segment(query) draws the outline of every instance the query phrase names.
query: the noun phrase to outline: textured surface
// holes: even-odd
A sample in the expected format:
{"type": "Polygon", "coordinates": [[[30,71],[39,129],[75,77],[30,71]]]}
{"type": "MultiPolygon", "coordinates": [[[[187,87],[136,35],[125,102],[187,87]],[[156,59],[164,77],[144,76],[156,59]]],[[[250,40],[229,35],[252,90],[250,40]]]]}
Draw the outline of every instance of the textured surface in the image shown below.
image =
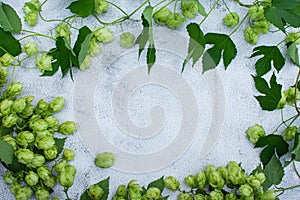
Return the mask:
{"type": "MultiPolygon", "coordinates": [[[[119,26],[111,27],[116,36],[115,42],[103,46],[103,53],[93,60],[92,68],[83,73],[75,72],[75,80],[74,84],[68,77],[62,79],[59,74],[49,78],[39,77],[39,70],[16,69],[15,80],[24,82],[25,89],[24,93],[49,100],[56,96],[62,96],[66,98],[66,108],[57,117],[61,120],[76,120],[79,127],[78,132],[68,138],[66,147],[76,150],[76,159],[72,162],[76,167],[78,172],[73,186],[70,190],[70,196],[74,199],[79,199],[80,194],[90,185],[109,176],[111,177],[111,191],[114,192],[118,184],[126,184],[132,179],[136,179],[141,184],[145,184],[164,175],[173,175],[181,179],[190,174],[194,174],[203,169],[206,164],[225,165],[229,161],[234,160],[241,163],[248,173],[259,163],[258,152],[247,140],[244,133],[247,128],[256,123],[263,125],[268,132],[272,131],[280,121],[280,111],[268,112],[262,111],[253,95],[257,94],[251,75],[255,73],[254,66],[255,59],[249,59],[252,47],[244,41],[242,32],[244,24],[239,31],[233,35],[233,40],[238,46],[238,55],[225,73],[223,66],[202,76],[199,62],[193,70],[189,64],[181,77],[180,73],[181,65],[186,52],[187,39],[184,25],[175,32],[158,29],[154,30],[158,49],[157,65],[153,65],[153,71],[147,77],[145,62],[142,55],[141,61],[137,61],[137,49],[123,50],[118,47],[118,35],[121,31],[119,26]],[[98,169],[93,162],[95,153],[99,151],[113,151],[116,155],[116,165],[111,169],[98,169]],[[177,137],[183,137],[178,142],[177,137]],[[153,156],[160,151],[159,155],[153,156]]],[[[224,5],[220,3],[203,25],[204,32],[228,33],[232,31],[222,25],[222,19],[226,12],[224,5]]],[[[48,19],[61,19],[71,14],[66,8],[70,1],[59,1],[49,0],[44,7],[43,15],[48,19]]],[[[291,67],[286,67],[279,75],[279,81],[286,88],[294,82],[294,75],[297,68],[288,63],[291,67]]],[[[271,44],[278,43],[284,37],[280,32],[260,37],[259,44],[271,44]]],[[[48,34],[57,24],[56,22],[45,24],[40,20],[34,30],[48,34]]],[[[141,1],[113,1],[129,12],[135,9],[141,1]]],[[[1,178],[0,183],[0,199],[13,199],[8,187],[1,178]]],[[[288,180],[283,180],[283,186],[293,185],[300,181],[291,169],[287,168],[288,180]]],[[[100,25],[92,18],[75,21],[77,27],[87,25],[93,29],[100,25]]],[[[138,32],[141,27],[139,23],[125,22],[123,25],[124,31],[138,32]]],[[[53,42],[40,38],[34,38],[40,45],[40,49],[47,50],[53,46],[53,42]]],[[[102,17],[104,21],[110,21],[120,15],[117,9],[112,9],[102,17]]],[[[285,192],[280,199],[297,199],[296,195],[300,189],[285,192]]],[[[23,15],[21,10],[24,1],[3,1],[14,6],[19,14],[23,15]]],[[[229,8],[243,14],[247,11],[237,6],[234,2],[229,2],[229,8]]],[[[53,195],[64,198],[61,187],[57,187],[53,195]]],[[[213,2],[209,1],[203,1],[207,10],[212,6],[213,2]]],[[[26,63],[27,67],[32,67],[33,59],[26,63]]],[[[0,175],[4,174],[4,168],[0,166],[0,175]]],[[[202,17],[198,16],[194,21],[200,21],[202,17]]],[[[284,114],[292,113],[292,109],[284,114]]],[[[138,19],[140,14],[133,16],[138,19]]],[[[23,29],[32,29],[27,26],[23,29]]]]}

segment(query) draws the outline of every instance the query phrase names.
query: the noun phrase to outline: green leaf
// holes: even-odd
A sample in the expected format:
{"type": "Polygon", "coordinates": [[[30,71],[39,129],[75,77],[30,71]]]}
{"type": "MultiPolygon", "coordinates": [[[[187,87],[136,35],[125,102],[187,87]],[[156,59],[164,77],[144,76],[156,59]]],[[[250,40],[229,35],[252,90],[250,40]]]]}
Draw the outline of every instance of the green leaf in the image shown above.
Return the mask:
{"type": "Polygon", "coordinates": [[[207,14],[204,7],[203,6],[198,0],[181,0],[181,1],[186,3],[195,2],[198,4],[198,13],[202,15],[203,16],[207,16],[207,14]]]}
{"type": "Polygon", "coordinates": [[[294,43],[290,43],[292,44],[288,44],[287,53],[289,57],[290,57],[294,64],[295,64],[300,67],[299,53],[297,45],[294,43]]]}
{"type": "Polygon", "coordinates": [[[265,110],[271,111],[276,109],[279,102],[281,98],[281,93],[282,85],[281,85],[276,82],[276,78],[275,74],[273,74],[270,81],[270,86],[271,87],[267,86],[265,79],[264,81],[263,78],[259,77],[254,77],[255,85],[258,91],[266,95],[262,96],[255,96],[255,97],[258,101],[262,109],[265,110]]]}
{"type": "Polygon", "coordinates": [[[148,73],[150,73],[150,71],[156,60],[156,50],[154,44],[150,44],[147,51],[147,61],[148,69],[148,73]]]}
{"type": "Polygon", "coordinates": [[[10,31],[18,33],[21,31],[22,27],[21,21],[15,10],[9,5],[2,2],[0,2],[0,24],[5,31],[10,31]]]}
{"type": "Polygon", "coordinates": [[[300,133],[296,133],[294,143],[294,147],[291,153],[292,153],[292,158],[296,161],[300,162],[300,133]]]}
{"type": "Polygon", "coordinates": [[[280,157],[287,153],[289,151],[288,147],[289,147],[288,143],[284,140],[282,135],[274,135],[273,134],[263,137],[261,137],[257,142],[255,146],[255,148],[260,148],[265,147],[263,151],[262,151],[260,155],[261,161],[265,167],[268,164],[272,157],[276,153],[278,157],[280,157]]]}
{"type": "Polygon", "coordinates": [[[90,43],[92,37],[92,33],[88,34],[83,42],[82,42],[80,51],[78,57],[79,66],[81,65],[88,54],[90,43]]]}
{"type": "Polygon", "coordinates": [[[276,185],[280,184],[284,175],[284,170],[282,165],[278,158],[274,155],[271,158],[271,159],[265,167],[264,170],[264,172],[266,176],[266,181],[272,184],[276,185]]]}
{"type": "Polygon", "coordinates": [[[164,181],[164,176],[162,176],[162,177],[148,184],[147,189],[152,188],[150,187],[154,187],[158,188],[162,193],[163,191],[165,186],[164,181]]]}
{"type": "Polygon", "coordinates": [[[1,27],[0,30],[0,56],[2,56],[6,53],[8,53],[12,55],[13,56],[18,56],[21,52],[21,46],[18,40],[15,39],[10,32],[4,31],[1,27]]]}
{"type": "Polygon", "coordinates": [[[142,14],[142,21],[143,29],[141,33],[137,38],[136,43],[139,44],[139,58],[143,51],[148,41],[149,41],[150,45],[153,44],[154,46],[153,36],[152,21],[153,7],[150,5],[148,5],[144,10],[142,14]]]}
{"type": "Polygon", "coordinates": [[[18,162],[18,160],[16,156],[15,155],[11,156],[13,157],[12,159],[12,163],[7,165],[4,163],[4,167],[5,167],[11,171],[16,172],[18,172],[24,170],[26,167],[27,166],[23,164],[18,162]]]}
{"type": "Polygon", "coordinates": [[[55,144],[57,147],[58,154],[60,154],[63,150],[66,138],[60,138],[62,139],[58,138],[54,138],[55,142],[55,144]]]}
{"type": "Polygon", "coordinates": [[[285,30],[284,26],[287,24],[291,25],[293,27],[300,27],[300,19],[299,21],[300,15],[299,11],[300,5],[300,1],[298,0],[273,0],[271,6],[265,8],[265,12],[264,13],[267,20],[284,32],[285,32],[285,30]]]}
{"type": "Polygon", "coordinates": [[[206,44],[213,44],[214,46],[209,49],[204,53],[202,61],[203,67],[203,73],[207,71],[216,67],[220,62],[221,57],[223,51],[223,62],[226,70],[228,66],[236,56],[237,54],[237,50],[235,45],[229,36],[224,34],[213,33],[209,33],[205,35],[205,38],[206,44]]]}
{"type": "Polygon", "coordinates": [[[95,0],[79,0],[72,2],[67,8],[73,13],[78,15],[79,16],[83,18],[87,17],[95,12],[95,0]]]}
{"type": "Polygon", "coordinates": [[[263,57],[258,60],[255,65],[257,75],[262,76],[271,70],[271,65],[273,65],[275,69],[279,72],[281,70],[285,63],[285,59],[282,55],[280,51],[277,46],[261,46],[254,48],[253,53],[250,58],[255,57],[261,55],[263,55],[263,57]]]}
{"type": "Polygon", "coordinates": [[[86,26],[85,26],[81,28],[80,28],[78,36],[73,49],[76,55],[79,56],[80,50],[81,52],[82,44],[86,39],[87,36],[93,32],[86,26]]]}
{"type": "Polygon", "coordinates": [[[11,164],[12,163],[14,154],[13,147],[7,143],[8,142],[2,141],[0,139],[0,160],[5,163],[7,164],[11,164]]]}
{"type": "Polygon", "coordinates": [[[183,72],[188,61],[192,58],[193,60],[193,67],[195,64],[203,54],[205,47],[205,40],[204,35],[198,24],[194,23],[189,23],[191,24],[187,25],[187,32],[188,32],[190,37],[189,39],[188,54],[183,63],[182,69],[182,73],[183,72]]]}
{"type": "MultiPolygon", "coordinates": [[[[104,192],[101,198],[99,199],[102,200],[106,200],[108,199],[109,191],[109,176],[108,178],[101,181],[97,183],[96,184],[102,188],[104,192]]],[[[80,200],[92,200],[88,195],[87,193],[88,189],[81,195],[80,200]]]]}
{"type": "Polygon", "coordinates": [[[259,173],[263,172],[263,170],[261,164],[259,164],[251,173],[250,175],[255,175],[255,173],[259,173]]]}

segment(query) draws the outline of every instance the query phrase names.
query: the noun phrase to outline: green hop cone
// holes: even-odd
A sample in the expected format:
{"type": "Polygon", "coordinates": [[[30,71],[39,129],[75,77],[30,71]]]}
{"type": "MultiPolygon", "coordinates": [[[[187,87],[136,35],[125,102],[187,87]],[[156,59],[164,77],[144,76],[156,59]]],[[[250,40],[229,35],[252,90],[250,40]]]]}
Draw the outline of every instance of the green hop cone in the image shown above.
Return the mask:
{"type": "Polygon", "coordinates": [[[2,100],[0,104],[0,108],[1,114],[5,116],[10,114],[12,110],[13,101],[9,99],[6,99],[2,100]]]}
{"type": "Polygon", "coordinates": [[[37,173],[40,178],[44,181],[50,178],[51,177],[51,173],[49,167],[44,165],[42,166],[41,166],[37,169],[37,173]]]}
{"type": "Polygon", "coordinates": [[[248,15],[251,19],[255,21],[259,21],[264,19],[264,10],[263,6],[254,6],[250,7],[248,11],[248,15]]]}
{"type": "Polygon", "coordinates": [[[6,116],[2,119],[2,126],[8,128],[10,128],[14,126],[15,125],[16,125],[18,118],[19,117],[15,114],[11,114],[6,116]]]}
{"type": "Polygon", "coordinates": [[[4,87],[2,86],[6,85],[7,81],[7,78],[9,74],[9,72],[7,68],[0,65],[0,87],[4,87]]]}
{"type": "Polygon", "coordinates": [[[290,87],[290,88],[282,92],[282,96],[285,97],[286,103],[289,105],[294,105],[294,103],[295,97],[297,101],[299,98],[299,92],[298,88],[296,91],[295,88],[296,87],[290,87]],[[295,94],[296,92],[296,96],[295,94]]]}
{"type": "Polygon", "coordinates": [[[29,186],[33,186],[37,184],[39,180],[39,178],[38,174],[32,171],[29,171],[25,177],[25,181],[29,186]]]}
{"type": "Polygon", "coordinates": [[[40,99],[37,104],[35,109],[35,113],[37,114],[41,114],[49,112],[48,111],[49,105],[45,100],[41,99],[40,99]]]}
{"type": "Polygon", "coordinates": [[[21,148],[16,151],[15,152],[16,158],[17,156],[18,162],[19,162],[23,164],[31,163],[33,161],[34,157],[34,153],[31,151],[27,149],[23,149],[21,148]]]}
{"type": "Polygon", "coordinates": [[[27,164],[27,167],[33,168],[37,168],[42,166],[45,162],[45,157],[42,155],[38,154],[34,154],[34,158],[32,162],[27,164]]]}
{"type": "Polygon", "coordinates": [[[206,196],[203,194],[197,194],[194,196],[194,200],[207,200],[208,199],[207,196],[206,196]]]}
{"type": "Polygon", "coordinates": [[[223,200],[224,198],[224,194],[219,190],[214,190],[210,192],[209,195],[210,198],[208,199],[213,200],[223,200]]]}
{"type": "Polygon", "coordinates": [[[34,107],[31,105],[27,105],[25,108],[19,115],[24,118],[28,118],[32,116],[34,112],[34,107]]]}
{"type": "Polygon", "coordinates": [[[35,143],[34,143],[37,148],[43,150],[47,150],[52,148],[53,146],[54,148],[55,142],[55,141],[53,137],[54,136],[40,136],[36,138],[35,143]]]}
{"type": "Polygon", "coordinates": [[[253,28],[254,32],[258,33],[259,34],[266,34],[269,30],[270,26],[270,22],[265,19],[263,20],[262,20],[254,22],[253,28]]]}
{"type": "Polygon", "coordinates": [[[44,181],[43,180],[44,185],[48,187],[49,188],[53,188],[54,187],[56,183],[56,179],[55,176],[51,176],[51,177],[47,179],[44,181]]]}
{"type": "Polygon", "coordinates": [[[18,189],[22,188],[21,187],[20,183],[17,181],[13,182],[10,186],[10,191],[13,192],[11,193],[15,195],[18,189]]]}
{"type": "Polygon", "coordinates": [[[206,168],[205,174],[206,174],[207,179],[210,186],[217,189],[222,189],[224,187],[225,183],[225,182],[221,174],[214,166],[208,165],[206,168]]]}
{"type": "Polygon", "coordinates": [[[203,189],[207,184],[207,179],[205,173],[202,171],[200,171],[196,176],[196,181],[199,189],[203,189]]]}
{"type": "Polygon", "coordinates": [[[74,159],[75,155],[74,151],[70,149],[64,149],[63,154],[63,158],[64,160],[69,161],[74,159]]]}
{"type": "Polygon", "coordinates": [[[196,179],[193,175],[189,175],[188,177],[184,178],[185,183],[191,188],[195,188],[199,186],[198,185],[196,179]]]}
{"type": "Polygon", "coordinates": [[[220,166],[218,169],[218,170],[221,174],[224,180],[226,180],[228,176],[228,169],[226,167],[220,166]]]}
{"type": "Polygon", "coordinates": [[[71,121],[67,121],[63,123],[59,126],[59,132],[65,135],[73,134],[76,130],[77,129],[76,126],[75,122],[71,121]]]}
{"type": "Polygon", "coordinates": [[[64,187],[71,187],[73,184],[76,172],[76,168],[74,166],[70,165],[66,165],[60,172],[57,177],[58,179],[59,184],[64,187]]]}
{"type": "Polygon", "coordinates": [[[253,126],[249,127],[246,131],[246,136],[248,140],[254,144],[256,144],[256,143],[259,139],[260,138],[266,136],[266,135],[265,131],[261,125],[257,124],[256,124],[253,126]]]}
{"type": "Polygon", "coordinates": [[[235,26],[239,23],[239,17],[237,13],[236,12],[233,12],[226,14],[227,15],[223,18],[223,22],[226,26],[231,28],[235,26]]]}
{"type": "Polygon", "coordinates": [[[95,161],[95,165],[101,168],[108,168],[114,165],[115,161],[115,157],[113,153],[109,152],[105,152],[97,154],[94,163],[95,161]]]}
{"type": "Polygon", "coordinates": [[[284,131],[284,136],[285,140],[290,141],[294,139],[297,132],[297,127],[295,126],[291,126],[287,127],[284,131]]]}
{"type": "Polygon", "coordinates": [[[178,195],[178,200],[193,200],[193,196],[187,193],[182,193],[178,195]]]}
{"type": "Polygon", "coordinates": [[[0,62],[2,65],[3,66],[10,66],[15,59],[13,56],[8,53],[6,53],[1,57],[0,58],[0,62]]]}
{"type": "Polygon", "coordinates": [[[104,192],[104,191],[99,185],[95,184],[96,185],[91,185],[87,191],[87,193],[91,200],[98,200],[103,196],[104,192]]]}
{"type": "Polygon", "coordinates": [[[36,191],[35,194],[36,198],[39,200],[46,200],[50,199],[50,195],[48,191],[44,189],[40,189],[36,191]]]}
{"type": "Polygon", "coordinates": [[[183,16],[189,18],[194,18],[195,16],[198,12],[198,3],[195,1],[181,1],[181,7],[183,16]]]}
{"type": "Polygon", "coordinates": [[[247,42],[251,44],[255,44],[253,45],[257,44],[258,37],[258,33],[252,28],[254,27],[248,26],[244,31],[244,37],[247,42]]]}
{"type": "Polygon", "coordinates": [[[55,117],[51,115],[52,116],[46,116],[44,119],[45,123],[46,121],[48,125],[48,127],[52,128],[56,128],[54,127],[58,126],[59,122],[55,117]]]}
{"type": "Polygon", "coordinates": [[[17,149],[17,145],[16,141],[14,137],[10,135],[4,135],[6,136],[2,136],[1,139],[2,141],[6,142],[11,146],[12,146],[15,151],[17,149]]]}
{"type": "Polygon", "coordinates": [[[155,13],[153,17],[154,17],[155,22],[160,25],[165,25],[167,22],[169,18],[169,16],[173,13],[167,8],[163,8],[161,9],[157,12],[155,13]]]}
{"type": "Polygon", "coordinates": [[[252,175],[248,177],[247,178],[247,182],[252,188],[257,189],[262,185],[260,184],[262,184],[260,180],[255,177],[257,176],[252,175]]]}
{"type": "Polygon", "coordinates": [[[150,199],[155,200],[160,198],[161,193],[160,189],[159,189],[155,187],[149,187],[151,188],[147,189],[146,194],[143,196],[146,197],[148,199],[150,199]]]}
{"type": "Polygon", "coordinates": [[[20,99],[14,101],[12,105],[12,107],[13,111],[17,113],[21,113],[26,107],[26,102],[24,98],[20,98],[20,99]]]}
{"type": "Polygon", "coordinates": [[[180,186],[180,182],[174,177],[173,176],[169,176],[164,179],[164,183],[166,187],[174,192],[178,190],[180,186]]]}
{"type": "Polygon", "coordinates": [[[95,37],[99,42],[108,43],[113,41],[114,35],[112,31],[107,27],[104,27],[100,28],[95,31],[94,30],[94,35],[95,37]]]}
{"type": "Polygon", "coordinates": [[[237,200],[237,196],[233,193],[228,193],[226,194],[224,199],[227,200],[237,200]]]}
{"type": "Polygon", "coordinates": [[[26,102],[26,104],[31,104],[33,102],[34,98],[34,96],[25,96],[24,98],[26,102]]]}
{"type": "Polygon", "coordinates": [[[25,44],[24,43],[23,50],[28,56],[32,56],[38,53],[38,46],[36,42],[29,42],[25,44]]]}
{"type": "Polygon", "coordinates": [[[46,130],[48,127],[48,125],[46,121],[42,119],[36,119],[38,120],[34,120],[34,121],[30,126],[30,128],[34,131],[38,132],[46,130]]]}
{"type": "Polygon", "coordinates": [[[55,145],[51,148],[46,150],[44,150],[44,155],[46,159],[51,160],[55,159],[57,157],[58,151],[56,146],[55,145]]]}
{"type": "Polygon", "coordinates": [[[127,189],[125,185],[119,185],[116,192],[116,195],[120,197],[127,197],[127,189]]]}
{"type": "Polygon", "coordinates": [[[49,107],[51,110],[51,111],[55,113],[61,111],[65,104],[65,102],[64,98],[60,97],[56,97],[51,103],[50,101],[49,107]]]}
{"type": "Polygon", "coordinates": [[[83,61],[79,68],[81,70],[79,71],[84,71],[90,67],[91,63],[91,59],[89,55],[87,55],[83,61]]]}
{"type": "Polygon", "coordinates": [[[62,161],[54,166],[55,171],[58,173],[60,173],[68,164],[65,160],[63,161],[62,161]]]}
{"type": "Polygon", "coordinates": [[[275,200],[277,195],[276,194],[273,190],[267,190],[269,191],[265,191],[261,196],[260,199],[263,200],[275,200]]]}
{"type": "Polygon", "coordinates": [[[34,134],[29,131],[23,131],[19,133],[18,134],[16,137],[16,142],[20,145],[24,147],[27,147],[29,144],[34,142],[35,141],[35,137],[34,134]]]}
{"type": "Polygon", "coordinates": [[[168,19],[166,23],[169,28],[174,29],[180,27],[184,21],[184,18],[178,13],[174,13],[170,15],[169,15],[168,19]]]}
{"type": "Polygon", "coordinates": [[[129,48],[133,47],[133,46],[135,42],[135,36],[129,32],[125,32],[121,34],[120,37],[120,45],[125,48],[129,48]]]}
{"type": "Polygon", "coordinates": [[[101,14],[108,11],[109,4],[108,3],[106,0],[95,0],[95,9],[96,13],[100,15],[101,14]]]}
{"type": "Polygon", "coordinates": [[[260,184],[263,184],[265,182],[266,178],[266,177],[264,173],[260,173],[256,172],[254,175],[256,179],[260,181],[260,184]]]}
{"type": "Polygon", "coordinates": [[[241,196],[245,197],[249,197],[253,195],[253,188],[248,184],[244,184],[243,186],[242,184],[238,190],[241,195],[241,196]]]}
{"type": "Polygon", "coordinates": [[[11,184],[16,181],[16,177],[14,175],[11,171],[7,170],[4,176],[4,182],[7,184],[11,184]]]}
{"type": "Polygon", "coordinates": [[[17,200],[28,199],[32,197],[33,193],[32,189],[28,186],[24,186],[26,187],[22,187],[18,188],[14,194],[14,195],[16,199],[17,200]]]}
{"type": "Polygon", "coordinates": [[[101,47],[97,42],[96,38],[93,37],[90,42],[89,47],[89,53],[91,56],[95,56],[99,55],[102,51],[102,48],[101,47]]]}
{"type": "Polygon", "coordinates": [[[286,36],[285,41],[287,43],[296,43],[294,44],[299,45],[300,43],[300,33],[298,32],[292,32],[290,33],[286,36]]]}
{"type": "Polygon", "coordinates": [[[239,166],[237,162],[232,161],[227,164],[228,173],[228,177],[227,178],[229,182],[233,185],[240,185],[245,184],[246,180],[246,175],[242,168],[239,166]]]}
{"type": "Polygon", "coordinates": [[[21,94],[23,88],[23,84],[20,82],[13,82],[11,83],[10,83],[6,90],[6,92],[10,97],[14,97],[20,94],[21,94]]]}
{"type": "Polygon", "coordinates": [[[55,28],[56,34],[56,38],[59,37],[63,37],[68,41],[69,41],[71,33],[71,32],[67,24],[63,23],[61,23],[55,28]]]}
{"type": "Polygon", "coordinates": [[[135,183],[136,182],[135,180],[131,180],[128,184],[128,192],[130,199],[141,199],[142,197],[141,192],[143,191],[142,187],[135,183]]]}
{"type": "Polygon", "coordinates": [[[40,54],[36,57],[35,62],[36,66],[39,67],[39,68],[42,74],[45,71],[52,71],[52,61],[53,57],[49,55],[45,54],[40,54]]]}
{"type": "Polygon", "coordinates": [[[36,12],[31,12],[27,14],[25,14],[25,16],[24,21],[26,22],[28,26],[35,26],[37,22],[38,17],[38,13],[36,12]]]}

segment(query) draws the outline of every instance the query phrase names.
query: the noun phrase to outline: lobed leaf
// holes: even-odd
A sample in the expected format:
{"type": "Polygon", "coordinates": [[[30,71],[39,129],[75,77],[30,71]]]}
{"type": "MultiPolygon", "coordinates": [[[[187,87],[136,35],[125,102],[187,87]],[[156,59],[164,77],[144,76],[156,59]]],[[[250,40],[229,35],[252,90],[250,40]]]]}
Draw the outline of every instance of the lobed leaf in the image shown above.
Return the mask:
{"type": "Polygon", "coordinates": [[[182,73],[183,72],[187,63],[190,59],[193,59],[193,67],[195,64],[203,54],[205,47],[205,40],[204,35],[198,24],[194,23],[189,23],[191,24],[187,25],[187,32],[188,32],[190,37],[189,42],[188,50],[188,54],[183,63],[182,69],[182,73]]]}
{"type": "Polygon", "coordinates": [[[281,93],[282,85],[281,85],[276,82],[276,78],[275,74],[273,74],[270,81],[270,85],[269,87],[267,83],[263,78],[256,76],[257,77],[253,77],[255,82],[255,86],[259,92],[260,92],[265,95],[257,96],[254,97],[258,100],[258,101],[262,109],[265,110],[271,111],[276,109],[279,102],[281,98],[281,93]]]}
{"type": "Polygon", "coordinates": [[[300,67],[299,52],[297,45],[294,43],[290,43],[292,44],[288,44],[287,53],[289,57],[290,57],[294,64],[295,64],[300,67]]]}
{"type": "Polygon", "coordinates": [[[154,187],[158,188],[162,193],[163,191],[165,186],[164,181],[164,176],[162,176],[162,177],[148,184],[147,189],[152,188],[150,187],[154,187]]]}
{"type": "Polygon", "coordinates": [[[250,58],[255,57],[261,55],[263,55],[263,57],[258,60],[255,65],[256,69],[256,72],[258,76],[262,76],[271,70],[271,66],[273,65],[273,66],[278,72],[281,70],[285,63],[285,59],[282,55],[280,51],[277,46],[261,46],[254,48],[253,53],[250,58]]]}
{"type": "MultiPolygon", "coordinates": [[[[101,181],[97,183],[96,184],[102,188],[104,192],[100,199],[98,200],[106,200],[108,199],[109,191],[109,178],[111,177],[108,177],[108,178],[101,181]]],[[[80,200],[92,200],[88,195],[87,190],[88,192],[88,188],[80,197],[80,200]]]]}
{"type": "Polygon", "coordinates": [[[211,69],[213,69],[220,63],[221,57],[222,56],[223,58],[223,63],[226,70],[228,66],[236,56],[237,54],[237,50],[235,45],[231,39],[230,36],[223,34],[213,33],[209,33],[205,35],[205,38],[206,44],[213,44],[214,46],[209,49],[204,53],[202,61],[203,67],[203,73],[211,69]]]}
{"type": "Polygon", "coordinates": [[[277,158],[274,154],[268,163],[265,167],[264,169],[264,173],[266,176],[266,182],[272,185],[276,185],[280,184],[284,175],[284,170],[282,165],[278,158],[277,158]]]}

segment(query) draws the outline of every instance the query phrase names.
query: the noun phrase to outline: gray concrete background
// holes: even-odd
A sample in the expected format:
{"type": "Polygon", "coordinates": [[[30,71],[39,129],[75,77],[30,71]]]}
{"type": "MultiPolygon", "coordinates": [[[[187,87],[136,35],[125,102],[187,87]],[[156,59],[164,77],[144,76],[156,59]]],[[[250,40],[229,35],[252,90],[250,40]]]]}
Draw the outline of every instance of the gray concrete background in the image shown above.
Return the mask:
{"type": "MultiPolygon", "coordinates": [[[[154,67],[149,77],[145,76],[146,72],[146,66],[143,58],[138,63],[137,56],[137,49],[122,50],[118,45],[118,36],[121,31],[119,26],[111,27],[116,36],[115,42],[107,45],[102,45],[103,53],[94,59],[90,69],[82,73],[78,71],[74,71],[75,83],[67,77],[63,78],[58,74],[52,77],[39,77],[39,71],[20,68],[16,70],[15,80],[24,82],[24,95],[34,95],[36,99],[43,98],[48,101],[57,96],[63,96],[66,100],[66,108],[56,116],[62,121],[67,120],[75,120],[79,127],[78,131],[67,139],[66,147],[75,150],[76,158],[72,163],[77,169],[77,175],[73,186],[70,190],[70,196],[74,199],[79,199],[80,195],[90,185],[110,176],[110,186],[112,195],[118,184],[127,184],[132,178],[144,185],[164,175],[172,175],[182,179],[190,174],[195,174],[208,164],[225,165],[231,159],[241,163],[248,173],[259,164],[259,150],[253,148],[252,144],[245,138],[245,130],[250,126],[258,123],[264,126],[267,132],[272,132],[280,121],[280,111],[268,112],[262,111],[253,96],[258,94],[254,86],[251,74],[255,73],[254,64],[256,59],[249,59],[253,47],[244,41],[242,32],[246,26],[245,24],[232,37],[238,49],[238,55],[225,72],[222,63],[217,69],[201,76],[201,67],[199,62],[192,70],[190,63],[181,77],[180,72],[181,64],[186,53],[187,34],[185,30],[186,22],[171,38],[172,32],[157,26],[155,32],[158,49],[157,63],[154,67]],[[99,169],[93,163],[95,152],[108,149],[116,153],[116,165],[110,169],[99,169]],[[190,124],[182,132],[183,120],[195,114],[197,120],[189,120],[190,124]],[[220,131],[216,131],[212,134],[208,134],[215,124],[220,127],[220,131]],[[177,135],[186,139],[181,143],[176,140],[177,135]],[[185,94],[194,95],[194,104],[188,102],[193,98],[185,94]],[[143,154],[145,162],[136,159],[143,154]],[[94,125],[88,124],[86,119],[92,119],[94,125]],[[151,155],[160,151],[157,157],[151,155]],[[167,149],[175,141],[175,145],[167,149]],[[129,118],[125,117],[124,113],[128,114],[129,118]],[[155,134],[150,131],[156,129],[155,134]],[[192,104],[197,106],[194,110],[192,104]],[[182,42],[179,46],[176,42],[182,42]]],[[[230,33],[231,30],[222,25],[222,19],[227,12],[221,2],[201,27],[204,32],[230,33]]],[[[42,14],[48,19],[61,19],[71,14],[66,8],[71,1],[57,1],[49,0],[44,7],[42,14]]],[[[285,68],[278,75],[279,81],[285,88],[294,84],[297,68],[288,61],[285,68]]],[[[284,38],[283,34],[277,32],[260,37],[258,45],[265,45],[276,44],[284,38]]],[[[33,30],[47,34],[58,24],[54,22],[46,24],[39,20],[37,26],[31,28],[24,25],[24,29],[33,30]]],[[[293,169],[288,167],[281,186],[287,186],[299,184],[299,178],[293,173],[293,169]]],[[[129,12],[135,9],[142,1],[113,1],[129,12]]],[[[92,18],[75,21],[77,27],[88,25],[92,30],[102,25],[92,18]]],[[[8,186],[0,179],[0,199],[13,199],[8,186]]],[[[37,37],[32,39],[38,42],[41,50],[48,50],[54,46],[53,42],[46,39],[37,37]]],[[[123,25],[124,31],[138,32],[141,27],[140,23],[126,22],[123,25]]],[[[117,9],[110,9],[108,13],[100,17],[107,22],[121,15],[117,9]]],[[[5,2],[13,6],[17,11],[19,15],[23,16],[21,9],[25,1],[18,1],[6,0],[5,2]]],[[[298,199],[299,188],[282,194],[281,199],[298,199]]],[[[235,3],[228,0],[228,5],[231,10],[240,13],[241,18],[246,12],[245,8],[241,8],[235,3]]],[[[64,198],[62,188],[57,186],[53,195],[64,198]]],[[[213,5],[214,1],[206,1],[202,3],[207,10],[213,5]]],[[[33,67],[33,59],[25,63],[26,67],[33,67]]],[[[288,108],[284,115],[289,116],[295,111],[288,108]]],[[[199,16],[192,20],[198,22],[203,18],[199,16]]],[[[4,168],[0,166],[0,175],[4,174],[4,168]]],[[[141,13],[137,13],[134,17],[138,19],[141,13]]],[[[154,6],[157,1],[152,1],[154,6]]],[[[174,195],[169,199],[175,199],[174,195]]],[[[75,32],[72,36],[77,37],[75,32]]]]}

